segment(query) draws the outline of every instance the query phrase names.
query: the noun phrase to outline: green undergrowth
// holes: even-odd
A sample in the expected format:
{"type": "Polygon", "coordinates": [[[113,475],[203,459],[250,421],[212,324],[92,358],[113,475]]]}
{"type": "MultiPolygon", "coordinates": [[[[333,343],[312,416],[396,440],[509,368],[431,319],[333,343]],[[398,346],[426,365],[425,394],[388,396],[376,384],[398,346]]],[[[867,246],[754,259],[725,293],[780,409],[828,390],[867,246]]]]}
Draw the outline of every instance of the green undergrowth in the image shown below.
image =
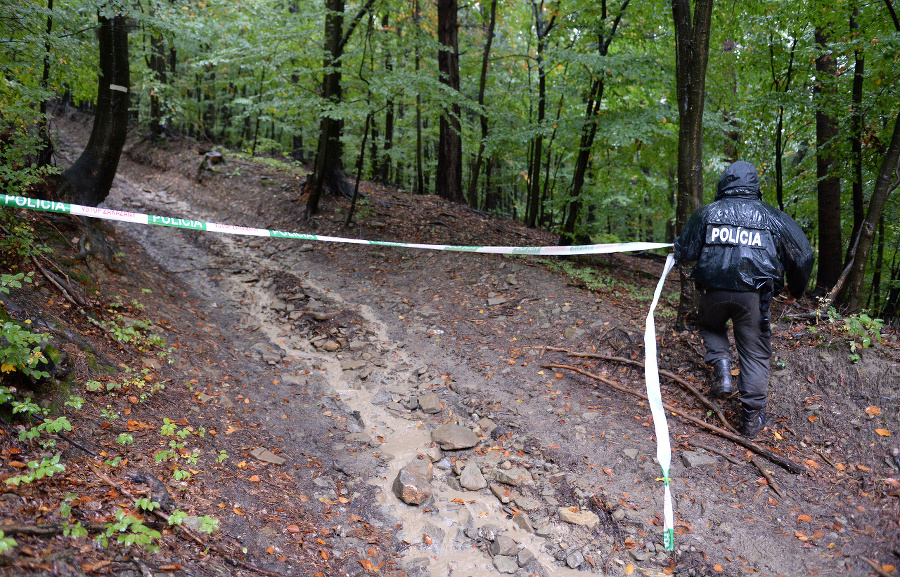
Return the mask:
{"type": "MultiPolygon", "coordinates": [[[[535,261],[544,265],[550,270],[563,274],[569,278],[571,283],[597,293],[608,294],[617,298],[625,297],[649,305],[652,299],[655,288],[655,283],[651,286],[643,287],[624,281],[601,271],[598,267],[583,263],[576,260],[540,258],[535,261]]],[[[668,302],[676,302],[679,295],[663,293],[656,314],[663,318],[674,317],[676,311],[673,306],[668,306],[668,302]]]]}
{"type": "MultiPolygon", "coordinates": [[[[114,369],[105,365],[103,350],[92,349],[108,337],[138,354],[156,356],[163,367],[172,353],[164,339],[154,333],[140,297],[151,293],[145,288],[137,298],[105,297],[97,285],[81,283],[81,288],[106,304],[88,307],[87,315],[96,317],[90,325],[30,266],[39,258],[71,281],[76,276],[53,261],[72,248],[52,226],[41,229],[41,215],[0,208],[0,261],[7,272],[0,274],[0,414],[7,423],[0,441],[6,460],[0,464],[0,484],[4,490],[43,502],[40,524],[55,524],[76,548],[91,540],[95,547],[123,546],[155,553],[160,547],[162,534],[150,520],[161,504],[145,498],[132,501],[123,495],[109,497],[108,488],[99,494],[80,480],[97,472],[109,478],[126,476],[134,459],[162,444],[163,449],[150,451],[155,470],[171,478],[170,484],[188,491],[195,475],[220,465],[229,455],[204,448],[205,429],[184,419],[154,421],[151,411],[142,411],[143,420],[134,419],[135,409],[163,394],[169,381],[157,372],[123,363],[114,369]],[[47,304],[47,291],[72,313],[45,319],[40,314],[47,304]],[[97,345],[67,342],[62,335],[91,333],[102,341],[97,345]],[[105,448],[90,458],[70,447],[87,438],[90,445],[105,448]],[[70,365],[73,344],[86,366],[80,379],[70,365]],[[82,509],[86,503],[101,501],[101,511],[82,509]]],[[[193,530],[213,532],[219,527],[216,518],[175,511],[164,516],[171,527],[188,521],[193,530]]],[[[0,533],[0,553],[19,547],[16,536],[0,533]]]]}

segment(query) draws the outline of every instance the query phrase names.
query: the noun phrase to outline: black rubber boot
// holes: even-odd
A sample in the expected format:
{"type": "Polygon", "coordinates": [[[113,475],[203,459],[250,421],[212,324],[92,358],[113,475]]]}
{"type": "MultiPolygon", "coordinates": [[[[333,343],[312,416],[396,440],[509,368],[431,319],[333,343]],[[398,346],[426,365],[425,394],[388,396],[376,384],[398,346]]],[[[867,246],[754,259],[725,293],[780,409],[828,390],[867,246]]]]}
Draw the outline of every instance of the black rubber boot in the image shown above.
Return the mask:
{"type": "Polygon", "coordinates": [[[734,393],[730,364],[729,360],[724,358],[714,360],[713,365],[715,373],[715,378],[710,387],[710,393],[713,398],[723,399],[734,393]]]}
{"type": "Polygon", "coordinates": [[[767,419],[764,410],[748,410],[742,406],[740,421],[738,429],[741,434],[749,439],[754,439],[767,423],[767,419]]]}

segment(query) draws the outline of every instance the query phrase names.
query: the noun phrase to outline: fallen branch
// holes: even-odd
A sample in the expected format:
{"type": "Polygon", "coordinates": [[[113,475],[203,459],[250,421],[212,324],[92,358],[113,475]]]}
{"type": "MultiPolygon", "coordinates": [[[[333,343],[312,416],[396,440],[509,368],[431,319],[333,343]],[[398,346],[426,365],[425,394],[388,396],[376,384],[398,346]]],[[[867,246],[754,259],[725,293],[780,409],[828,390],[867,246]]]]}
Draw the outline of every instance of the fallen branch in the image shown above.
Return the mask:
{"type": "MultiPolygon", "coordinates": [[[[726,429],[735,434],[739,434],[737,430],[731,425],[725,417],[720,408],[701,393],[688,381],[669,371],[663,369],[659,369],[659,374],[673,380],[697,398],[702,404],[715,413],[726,429]]],[[[621,357],[587,353],[580,353],[572,352],[566,349],[548,346],[544,349],[553,351],[566,352],[570,357],[593,358],[637,366],[643,368],[645,363],[621,357]]]]}
{"type": "MultiPolygon", "coordinates": [[[[53,536],[61,533],[71,526],[62,524],[43,524],[33,525],[27,524],[14,523],[0,525],[0,529],[7,535],[15,534],[29,536],[53,536]]],[[[90,532],[100,532],[106,530],[106,524],[97,522],[88,522],[81,525],[84,529],[90,532]]]]}
{"type": "Polygon", "coordinates": [[[891,577],[891,575],[883,570],[880,565],[879,565],[874,561],[862,556],[858,557],[870,566],[879,576],[884,577],[891,577]]]}
{"type": "MultiPolygon", "coordinates": [[[[271,577],[282,577],[283,574],[269,571],[256,566],[252,564],[233,557],[214,545],[205,541],[196,535],[182,524],[178,525],[174,525],[170,523],[170,515],[158,509],[154,509],[151,513],[168,523],[172,527],[178,529],[203,548],[217,553],[227,562],[233,565],[271,577]]],[[[97,476],[106,483],[121,493],[130,496],[129,492],[107,476],[94,469],[92,469],[97,476]]],[[[135,499],[135,507],[137,502],[135,499]]]]}
{"type": "Polygon", "coordinates": [[[95,457],[99,457],[98,453],[97,453],[64,434],[58,431],[55,433],[61,438],[69,443],[75,447],[95,457]]]}
{"type": "Polygon", "coordinates": [[[781,497],[785,497],[785,495],[771,473],[764,468],[754,456],[750,456],[748,460],[756,467],[766,480],[769,486],[781,497]]]}
{"type": "MultiPolygon", "coordinates": [[[[778,455],[762,447],[743,437],[689,415],[674,407],[664,403],[663,407],[671,413],[734,442],[775,463],[789,471],[796,474],[805,472],[805,468],[784,457],[778,455]]],[[[648,401],[647,396],[619,385],[603,377],[589,372],[574,366],[559,364],[542,364],[542,368],[556,368],[570,370],[597,380],[621,392],[628,393],[648,401]]]]}

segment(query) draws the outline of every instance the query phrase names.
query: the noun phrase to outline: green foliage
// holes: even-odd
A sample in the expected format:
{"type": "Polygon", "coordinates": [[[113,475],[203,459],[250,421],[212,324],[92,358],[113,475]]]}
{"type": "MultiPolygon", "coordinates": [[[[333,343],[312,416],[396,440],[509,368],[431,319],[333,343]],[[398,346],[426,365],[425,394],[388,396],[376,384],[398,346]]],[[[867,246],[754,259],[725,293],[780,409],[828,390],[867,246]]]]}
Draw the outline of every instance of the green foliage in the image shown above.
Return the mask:
{"type": "Polygon", "coordinates": [[[4,553],[12,549],[17,546],[17,542],[12,537],[6,537],[3,531],[0,531],[0,554],[4,553]]]}
{"type": "Polygon", "coordinates": [[[53,476],[54,474],[65,470],[65,466],[59,463],[60,455],[56,455],[52,457],[43,457],[40,462],[34,461],[27,462],[28,469],[32,469],[28,473],[6,479],[6,485],[18,486],[23,483],[30,483],[41,478],[53,476]]]}
{"type": "Polygon", "coordinates": [[[859,350],[870,347],[875,342],[881,343],[881,330],[884,324],[882,319],[874,318],[865,313],[855,314],[842,317],[834,307],[829,307],[826,313],[830,323],[838,326],[849,336],[850,360],[855,363],[860,360],[859,350]]]}
{"type": "Polygon", "coordinates": [[[5,346],[0,347],[0,373],[20,372],[29,377],[37,379],[50,377],[49,373],[37,368],[40,362],[45,358],[41,350],[41,346],[46,344],[47,338],[46,334],[35,333],[23,328],[15,322],[7,321],[0,328],[0,342],[6,342],[5,346]]]}

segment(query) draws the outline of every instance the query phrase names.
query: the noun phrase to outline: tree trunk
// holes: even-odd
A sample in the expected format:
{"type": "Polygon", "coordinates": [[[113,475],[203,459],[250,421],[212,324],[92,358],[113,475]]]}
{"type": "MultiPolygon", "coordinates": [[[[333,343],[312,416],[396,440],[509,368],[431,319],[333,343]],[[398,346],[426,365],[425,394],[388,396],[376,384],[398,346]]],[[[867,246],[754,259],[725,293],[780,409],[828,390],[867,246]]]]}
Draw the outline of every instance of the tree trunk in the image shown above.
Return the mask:
{"type": "Polygon", "coordinates": [[[538,72],[539,86],[538,103],[538,115],[537,119],[538,131],[533,143],[533,150],[531,166],[529,172],[529,188],[527,198],[526,225],[532,228],[536,225],[538,214],[540,196],[541,168],[543,157],[543,125],[546,114],[546,73],[543,55],[547,42],[547,38],[555,24],[555,11],[549,22],[545,22],[543,17],[544,7],[542,2],[532,4],[535,21],[535,31],[537,38],[537,50],[536,61],[538,72]]]}
{"type": "Polygon", "coordinates": [[[876,226],[888,197],[900,184],[900,112],[898,112],[891,141],[881,165],[869,204],[868,210],[857,237],[855,254],[848,278],[846,304],[849,312],[857,312],[860,305],[866,266],[873,241],[876,226]]]}
{"type": "MultiPolygon", "coordinates": [[[[779,105],[778,117],[776,131],[775,154],[776,186],[776,196],[778,205],[780,210],[784,211],[783,170],[783,158],[784,154],[783,133],[784,109],[783,105],[779,105]]],[[[792,76],[793,64],[796,51],[797,40],[796,35],[792,42],[790,55],[787,72],[782,87],[782,82],[775,76],[774,47],[774,38],[770,42],[770,55],[772,66],[773,82],[777,91],[785,93],[789,90],[792,76]]]]}
{"type": "MultiPolygon", "coordinates": [[[[561,231],[559,245],[570,245],[574,243],[586,243],[591,241],[586,234],[575,232],[582,202],[580,198],[585,180],[585,175],[590,162],[591,151],[597,130],[596,117],[600,107],[605,87],[603,79],[604,73],[600,73],[592,81],[586,101],[585,116],[582,126],[582,132],[567,206],[564,210],[566,214],[561,231]]],[[[618,13],[612,22],[611,29],[607,36],[606,27],[609,15],[606,9],[606,1],[602,5],[600,31],[598,35],[598,53],[605,57],[630,0],[624,0],[618,13]]]]}
{"type": "MultiPolygon", "coordinates": [[[[450,201],[460,203],[464,201],[462,189],[462,147],[460,118],[461,112],[459,104],[454,101],[449,111],[445,109],[440,119],[435,192],[441,197],[450,201]]],[[[437,0],[438,14],[438,41],[445,48],[438,50],[438,63],[441,83],[458,93],[460,84],[458,53],[458,41],[457,0],[437,0]]]]}
{"type": "MultiPolygon", "coordinates": [[[[47,117],[47,95],[41,95],[40,112],[38,136],[42,142],[37,154],[37,166],[42,167],[51,165],[53,152],[53,143],[49,133],[49,120],[47,117]]],[[[52,20],[53,6],[53,0],[48,0],[46,31],[42,76],[40,84],[42,90],[47,91],[49,86],[51,52],[52,48],[50,36],[52,32],[53,18],[52,20]]]]}
{"type": "Polygon", "coordinates": [[[826,109],[828,96],[834,91],[825,84],[831,82],[836,73],[836,62],[827,51],[827,38],[822,31],[817,29],[815,35],[816,41],[822,53],[815,60],[817,79],[816,92],[818,103],[816,114],[816,151],[819,245],[817,286],[821,289],[829,289],[835,285],[841,275],[843,262],[841,232],[841,185],[839,177],[833,174],[835,139],[838,134],[838,123],[828,114],[826,109]]]}
{"type": "MultiPolygon", "coordinates": [[[[677,181],[676,234],[680,232],[690,216],[701,206],[703,193],[702,148],[703,143],[702,126],[705,92],[706,71],[708,61],[711,17],[714,0],[695,0],[692,17],[690,0],[672,0],[676,56],[676,85],[679,119],[677,181]]],[[[677,313],[676,326],[680,329],[686,328],[696,309],[697,294],[693,285],[681,270],[681,296],[677,313]]]]}
{"type": "MultiPolygon", "coordinates": [[[[330,114],[323,114],[320,121],[318,146],[313,173],[308,179],[307,188],[309,195],[305,210],[306,217],[317,214],[319,210],[319,203],[323,189],[326,184],[333,193],[346,193],[348,197],[352,193],[344,179],[342,159],[343,151],[341,140],[343,120],[339,118],[332,118],[330,114]]],[[[342,102],[341,71],[341,59],[345,47],[357,25],[370,9],[375,0],[368,0],[351,21],[346,31],[344,29],[344,0],[326,0],[324,63],[325,72],[322,85],[322,97],[329,106],[337,106],[342,102]]]]}
{"type": "MultiPolygon", "coordinates": [[[[424,170],[423,166],[422,117],[421,113],[422,107],[422,99],[421,92],[417,90],[416,97],[416,115],[415,119],[416,133],[415,176],[414,192],[417,194],[425,194],[424,170]]],[[[420,9],[418,0],[414,0],[414,18],[417,40],[414,44],[415,48],[414,65],[416,75],[418,75],[421,64],[421,55],[418,41],[418,37],[421,33],[420,20],[420,9]]]]}
{"type": "Polygon", "coordinates": [[[482,58],[482,64],[479,82],[478,103],[479,104],[481,137],[477,154],[473,166],[469,189],[468,205],[473,207],[478,208],[478,197],[477,190],[479,177],[488,135],[488,118],[484,111],[486,83],[489,66],[489,57],[493,41],[496,19],[497,0],[491,0],[489,21],[482,58]]]}
{"type": "Polygon", "coordinates": [[[60,176],[62,180],[56,192],[57,196],[64,201],[89,206],[96,206],[107,197],[114,178],[127,133],[129,106],[130,74],[129,69],[127,15],[119,14],[110,19],[98,13],[99,73],[97,106],[92,131],[85,149],[73,165],[60,176]]]}
{"type": "MultiPolygon", "coordinates": [[[[326,181],[332,184],[336,181],[343,181],[342,146],[341,140],[342,126],[341,120],[324,113],[320,120],[317,152],[313,173],[310,177],[308,185],[309,195],[305,211],[307,216],[318,214],[320,198],[326,181]]],[[[340,42],[343,30],[344,4],[343,0],[326,0],[325,39],[325,58],[324,65],[325,71],[322,84],[322,98],[329,105],[338,105],[342,98],[341,75],[341,63],[342,47],[340,42]]]]}
{"type": "MultiPolygon", "coordinates": [[[[855,60],[852,90],[852,103],[850,139],[851,151],[851,160],[853,167],[852,192],[853,220],[853,228],[849,238],[855,239],[864,219],[865,205],[863,187],[863,154],[862,143],[864,124],[863,102],[864,58],[862,51],[858,48],[855,52],[855,60]]],[[[858,34],[859,24],[855,21],[858,14],[858,8],[854,8],[854,12],[850,19],[850,28],[852,33],[858,34]]],[[[848,247],[844,262],[848,263],[851,257],[848,247]]]]}

